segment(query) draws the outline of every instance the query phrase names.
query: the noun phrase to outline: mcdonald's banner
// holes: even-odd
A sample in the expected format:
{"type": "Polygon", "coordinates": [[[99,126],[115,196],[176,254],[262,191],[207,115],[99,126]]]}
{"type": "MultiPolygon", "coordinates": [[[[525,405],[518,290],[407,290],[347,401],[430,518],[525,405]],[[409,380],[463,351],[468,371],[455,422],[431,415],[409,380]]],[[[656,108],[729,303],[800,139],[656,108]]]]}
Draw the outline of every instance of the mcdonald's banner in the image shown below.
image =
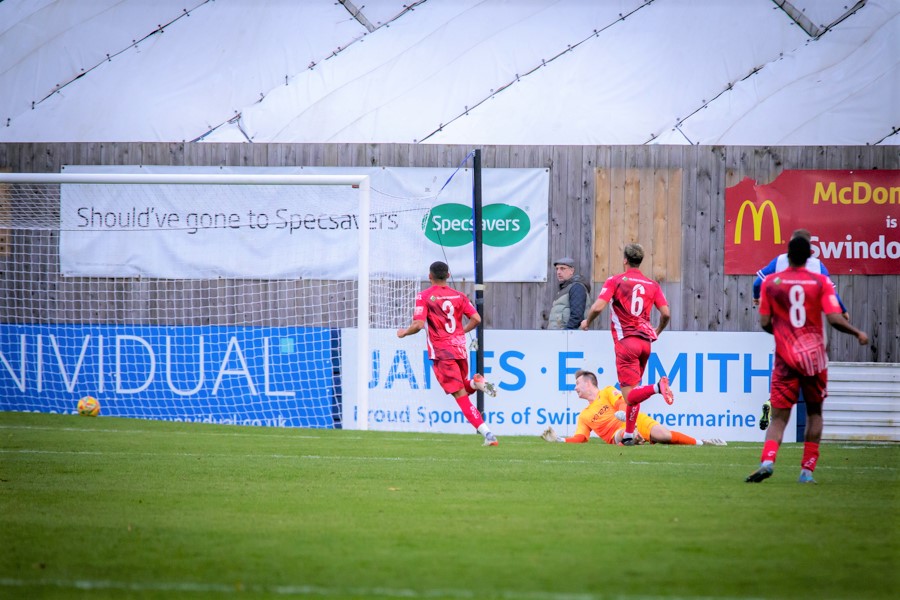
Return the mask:
{"type": "Polygon", "coordinates": [[[783,172],[770,184],[760,185],[748,178],[725,190],[725,273],[729,275],[754,274],[776,256],[785,252],[792,230],[803,228],[811,231],[813,255],[823,261],[831,275],[900,275],[900,170],[788,170],[783,172]]]}

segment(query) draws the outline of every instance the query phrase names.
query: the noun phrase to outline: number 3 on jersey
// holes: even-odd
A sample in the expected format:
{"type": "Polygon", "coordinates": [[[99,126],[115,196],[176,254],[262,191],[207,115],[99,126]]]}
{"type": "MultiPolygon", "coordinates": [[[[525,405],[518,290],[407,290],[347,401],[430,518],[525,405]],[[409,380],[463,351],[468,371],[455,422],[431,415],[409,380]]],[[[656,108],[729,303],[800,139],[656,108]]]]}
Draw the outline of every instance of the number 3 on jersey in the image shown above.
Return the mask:
{"type": "Polygon", "coordinates": [[[447,321],[444,325],[445,330],[449,333],[453,333],[457,326],[457,322],[455,318],[453,304],[448,300],[442,303],[441,307],[446,316],[447,321]]]}

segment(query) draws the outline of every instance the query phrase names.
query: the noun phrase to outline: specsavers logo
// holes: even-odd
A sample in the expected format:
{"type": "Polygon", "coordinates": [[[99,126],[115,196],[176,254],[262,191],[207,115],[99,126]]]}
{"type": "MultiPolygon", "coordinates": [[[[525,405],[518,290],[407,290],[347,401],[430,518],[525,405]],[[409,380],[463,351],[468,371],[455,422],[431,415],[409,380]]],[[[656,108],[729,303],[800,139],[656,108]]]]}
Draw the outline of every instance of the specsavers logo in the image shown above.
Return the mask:
{"type": "MultiPolygon", "coordinates": [[[[462,246],[473,241],[473,227],[472,208],[461,204],[453,204],[447,203],[433,208],[422,225],[427,238],[436,244],[448,247],[462,246]]],[[[530,231],[530,220],[526,212],[519,208],[504,203],[484,205],[482,213],[482,241],[484,245],[498,247],[511,246],[523,240],[530,231]]]]}
{"type": "Polygon", "coordinates": [[[773,242],[780,245],[784,243],[781,237],[781,231],[778,213],[774,204],[771,200],[765,200],[758,209],[751,200],[745,200],[740,207],[735,224],[734,243],[741,245],[743,225],[743,219],[745,210],[749,208],[752,216],[753,228],[753,240],[757,242],[761,240],[763,215],[767,210],[770,213],[773,227],[773,242]]]}

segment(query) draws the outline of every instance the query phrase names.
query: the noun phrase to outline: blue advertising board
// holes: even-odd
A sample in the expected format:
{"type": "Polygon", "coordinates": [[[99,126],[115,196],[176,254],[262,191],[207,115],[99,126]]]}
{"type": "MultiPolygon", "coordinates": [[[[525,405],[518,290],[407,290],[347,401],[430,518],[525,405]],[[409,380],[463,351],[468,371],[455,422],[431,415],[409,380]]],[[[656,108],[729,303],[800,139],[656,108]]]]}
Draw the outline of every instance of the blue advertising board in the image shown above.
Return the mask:
{"type": "Polygon", "coordinates": [[[89,395],[100,399],[103,415],[212,423],[293,427],[340,427],[340,331],[325,328],[218,326],[59,325],[32,325],[0,324],[0,410],[72,413],[79,398],[89,395]]]}

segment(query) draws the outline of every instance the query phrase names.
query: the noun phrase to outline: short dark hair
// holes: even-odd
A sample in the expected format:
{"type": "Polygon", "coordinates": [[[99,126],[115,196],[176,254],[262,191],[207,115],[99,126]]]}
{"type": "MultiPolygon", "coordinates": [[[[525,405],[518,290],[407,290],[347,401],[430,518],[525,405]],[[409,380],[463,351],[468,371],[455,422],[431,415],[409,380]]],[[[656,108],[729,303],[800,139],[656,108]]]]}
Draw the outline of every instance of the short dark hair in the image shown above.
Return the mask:
{"type": "Polygon", "coordinates": [[[644,259],[644,249],[639,243],[629,243],[624,250],[624,257],[631,266],[639,267],[644,259]]]}
{"type": "Polygon", "coordinates": [[[792,239],[799,237],[806,239],[807,241],[811,241],[812,236],[810,231],[806,229],[801,228],[793,231],[791,238],[792,239]]]}
{"type": "Polygon", "coordinates": [[[448,279],[449,275],[449,266],[445,262],[439,261],[435,261],[430,265],[429,272],[435,279],[440,280],[444,280],[448,279]]]}
{"type": "Polygon", "coordinates": [[[596,376],[593,372],[581,369],[576,371],[575,376],[576,381],[579,377],[583,377],[589,380],[594,386],[598,386],[598,381],[596,376]]]}
{"type": "Polygon", "coordinates": [[[804,266],[811,255],[811,244],[806,238],[799,236],[790,240],[788,246],[788,259],[791,265],[796,266],[804,266]]]}

